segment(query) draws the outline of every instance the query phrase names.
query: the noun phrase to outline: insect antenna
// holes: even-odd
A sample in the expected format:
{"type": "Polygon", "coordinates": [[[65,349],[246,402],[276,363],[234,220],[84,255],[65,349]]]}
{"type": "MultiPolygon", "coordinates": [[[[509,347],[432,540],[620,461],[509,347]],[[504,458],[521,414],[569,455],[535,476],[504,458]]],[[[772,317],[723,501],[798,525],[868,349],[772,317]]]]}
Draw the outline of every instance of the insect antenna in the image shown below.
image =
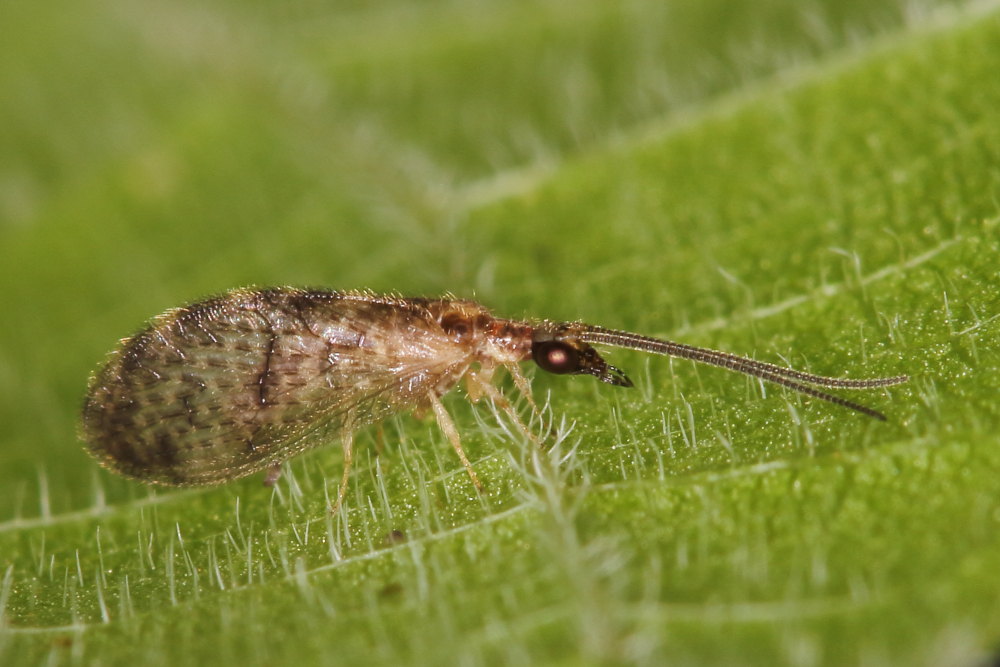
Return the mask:
{"type": "Polygon", "coordinates": [[[875,410],[816,388],[815,386],[850,389],[867,389],[895,385],[908,381],[908,375],[857,380],[834,378],[807,373],[765,362],[758,361],[728,353],[649,337],[634,333],[587,325],[577,333],[578,339],[584,342],[603,344],[691,360],[727,369],[772,382],[811,396],[860,412],[885,422],[885,415],[875,410]]]}

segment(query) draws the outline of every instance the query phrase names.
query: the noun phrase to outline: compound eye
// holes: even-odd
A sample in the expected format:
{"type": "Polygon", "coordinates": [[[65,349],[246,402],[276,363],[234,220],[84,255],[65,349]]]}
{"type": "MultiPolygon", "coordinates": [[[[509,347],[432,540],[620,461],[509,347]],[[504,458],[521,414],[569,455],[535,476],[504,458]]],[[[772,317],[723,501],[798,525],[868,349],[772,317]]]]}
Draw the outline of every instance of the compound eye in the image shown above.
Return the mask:
{"type": "Polygon", "coordinates": [[[556,374],[563,374],[572,373],[579,370],[579,355],[576,349],[565,343],[554,341],[548,341],[534,344],[532,350],[533,360],[545,371],[556,374]]]}

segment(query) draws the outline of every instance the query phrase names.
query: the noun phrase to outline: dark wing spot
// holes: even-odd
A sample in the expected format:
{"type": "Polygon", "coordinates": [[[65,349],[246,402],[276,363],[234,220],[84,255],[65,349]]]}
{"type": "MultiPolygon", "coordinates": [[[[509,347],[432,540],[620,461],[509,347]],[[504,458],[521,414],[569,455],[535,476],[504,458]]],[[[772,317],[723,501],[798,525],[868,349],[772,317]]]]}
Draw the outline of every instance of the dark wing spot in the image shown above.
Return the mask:
{"type": "Polygon", "coordinates": [[[179,453],[177,445],[168,431],[158,431],[156,435],[153,461],[159,466],[166,468],[175,468],[179,461],[179,453]]]}

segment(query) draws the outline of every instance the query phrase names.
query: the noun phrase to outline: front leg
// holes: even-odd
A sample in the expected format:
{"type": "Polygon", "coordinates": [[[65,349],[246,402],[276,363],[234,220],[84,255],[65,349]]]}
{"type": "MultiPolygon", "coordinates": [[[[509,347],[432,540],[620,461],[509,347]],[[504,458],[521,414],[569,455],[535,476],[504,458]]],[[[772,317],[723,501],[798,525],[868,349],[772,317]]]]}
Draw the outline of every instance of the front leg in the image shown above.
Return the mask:
{"type": "MultiPolygon", "coordinates": [[[[539,437],[533,433],[523,421],[508,399],[504,395],[501,390],[492,384],[486,383],[480,383],[477,390],[487,398],[500,410],[506,413],[521,432],[533,443],[537,446],[542,447],[542,443],[539,437]]],[[[544,423],[540,413],[529,392],[526,397],[532,409],[533,416],[538,419],[540,424],[544,423]]],[[[469,379],[478,383],[478,378],[473,377],[469,379]]]]}
{"type": "MultiPolygon", "coordinates": [[[[540,441],[522,421],[500,389],[493,385],[492,380],[496,367],[491,364],[476,371],[468,370],[465,375],[467,392],[472,401],[477,401],[484,396],[509,415],[521,431],[526,434],[529,439],[540,445],[540,441]]],[[[511,376],[517,389],[527,402],[533,419],[541,425],[545,423],[540,409],[534,399],[529,382],[516,363],[503,363],[504,367],[511,376]]],[[[550,437],[555,434],[550,432],[550,437]]]]}

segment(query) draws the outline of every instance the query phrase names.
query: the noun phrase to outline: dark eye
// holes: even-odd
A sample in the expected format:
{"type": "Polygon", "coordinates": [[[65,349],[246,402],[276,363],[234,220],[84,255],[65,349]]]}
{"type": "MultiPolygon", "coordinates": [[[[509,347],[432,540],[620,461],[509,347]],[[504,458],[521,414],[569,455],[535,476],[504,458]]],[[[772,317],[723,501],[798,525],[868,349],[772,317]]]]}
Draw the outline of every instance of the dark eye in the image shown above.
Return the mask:
{"type": "Polygon", "coordinates": [[[532,350],[533,359],[543,370],[556,374],[563,374],[572,373],[579,370],[579,356],[577,350],[571,346],[557,341],[548,341],[534,344],[532,350]]]}

